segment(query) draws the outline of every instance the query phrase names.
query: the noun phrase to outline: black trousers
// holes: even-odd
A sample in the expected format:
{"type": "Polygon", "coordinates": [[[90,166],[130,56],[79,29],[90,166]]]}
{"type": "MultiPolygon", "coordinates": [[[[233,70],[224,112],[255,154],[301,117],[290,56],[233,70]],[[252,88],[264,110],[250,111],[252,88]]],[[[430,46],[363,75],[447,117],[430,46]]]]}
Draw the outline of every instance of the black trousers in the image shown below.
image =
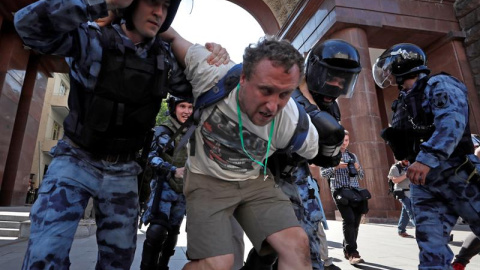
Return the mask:
{"type": "Polygon", "coordinates": [[[357,203],[353,205],[349,204],[345,205],[335,202],[338,209],[342,217],[343,221],[343,236],[344,234],[343,249],[346,255],[358,252],[357,249],[357,240],[358,232],[362,214],[366,213],[366,209],[368,209],[368,201],[362,201],[364,202],[357,203]]]}

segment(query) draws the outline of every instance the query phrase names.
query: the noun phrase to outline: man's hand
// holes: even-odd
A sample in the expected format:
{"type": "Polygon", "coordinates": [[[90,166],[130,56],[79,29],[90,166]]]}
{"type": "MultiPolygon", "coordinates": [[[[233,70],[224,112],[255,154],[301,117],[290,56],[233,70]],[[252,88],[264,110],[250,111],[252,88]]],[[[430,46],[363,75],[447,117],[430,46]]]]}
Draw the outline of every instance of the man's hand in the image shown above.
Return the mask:
{"type": "Polygon", "coordinates": [[[230,60],[229,54],[228,53],[225,48],[224,48],[219,44],[211,42],[209,42],[205,44],[206,49],[213,53],[208,56],[207,60],[208,64],[212,65],[219,66],[223,64],[227,64],[230,60]]]}
{"type": "Polygon", "coordinates": [[[174,177],[177,178],[183,178],[184,174],[184,167],[180,167],[182,168],[178,168],[175,170],[175,174],[174,177]]]}
{"type": "Polygon", "coordinates": [[[427,175],[431,168],[419,162],[414,162],[413,164],[409,166],[407,172],[407,176],[413,184],[421,185],[425,185],[425,180],[427,175]]]}
{"type": "Polygon", "coordinates": [[[118,9],[121,8],[125,8],[129,6],[133,1],[134,0],[106,0],[107,8],[110,10],[118,9]]]}
{"type": "Polygon", "coordinates": [[[336,166],[335,169],[343,169],[347,168],[348,164],[348,163],[341,161],[343,162],[338,163],[340,164],[336,166]]]}

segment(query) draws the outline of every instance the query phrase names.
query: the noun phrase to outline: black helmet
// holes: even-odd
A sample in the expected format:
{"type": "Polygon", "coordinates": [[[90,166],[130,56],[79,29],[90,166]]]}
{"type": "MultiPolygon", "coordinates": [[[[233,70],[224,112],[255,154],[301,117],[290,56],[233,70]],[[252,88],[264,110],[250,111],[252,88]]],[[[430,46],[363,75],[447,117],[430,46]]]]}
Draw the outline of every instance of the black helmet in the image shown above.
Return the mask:
{"type": "Polygon", "coordinates": [[[173,117],[176,118],[175,112],[176,106],[180,103],[184,102],[193,103],[193,97],[178,97],[171,95],[169,95],[169,97],[166,102],[167,102],[168,110],[168,114],[173,117]]]}
{"type": "Polygon", "coordinates": [[[430,71],[426,65],[427,63],[427,57],[423,50],[414,44],[406,43],[401,43],[393,46],[384,52],[377,59],[372,68],[372,74],[377,85],[382,88],[385,88],[391,85],[402,85],[405,79],[406,79],[420,73],[424,73],[428,75],[430,71]]]}
{"type": "MultiPolygon", "coordinates": [[[[334,99],[341,95],[345,95],[348,99],[353,95],[354,87],[361,69],[360,59],[359,54],[355,47],[345,41],[336,39],[332,39],[321,43],[317,43],[310,51],[306,59],[306,65],[305,77],[309,92],[311,93],[316,103],[320,106],[324,103],[323,96],[330,97],[334,99]],[[343,88],[326,84],[332,79],[336,77],[342,79],[343,88]]],[[[332,102],[328,104],[323,104],[329,106],[332,102]]]]}
{"type": "MultiPolygon", "coordinates": [[[[167,15],[164,22],[160,28],[158,33],[161,33],[167,30],[170,26],[176,14],[181,1],[182,0],[170,0],[170,5],[168,8],[167,15]]],[[[122,12],[121,13],[122,17],[124,18],[126,22],[126,26],[128,30],[134,30],[135,28],[133,24],[132,17],[140,0],[134,0],[128,7],[124,8],[122,12]]],[[[146,0],[154,3],[161,0],[146,0]]]]}

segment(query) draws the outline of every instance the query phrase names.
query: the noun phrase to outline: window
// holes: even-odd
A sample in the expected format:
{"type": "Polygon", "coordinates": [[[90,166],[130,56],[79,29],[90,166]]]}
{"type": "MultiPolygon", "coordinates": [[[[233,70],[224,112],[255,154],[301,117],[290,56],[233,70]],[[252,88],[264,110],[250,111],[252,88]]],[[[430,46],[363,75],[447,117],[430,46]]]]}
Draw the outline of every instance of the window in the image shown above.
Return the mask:
{"type": "Polygon", "coordinates": [[[52,140],[58,140],[60,135],[61,126],[55,121],[54,121],[53,125],[52,136],[52,140]]]}
{"type": "Polygon", "coordinates": [[[60,86],[58,90],[55,94],[58,95],[63,96],[67,94],[68,89],[64,81],[62,79],[60,82],[60,86]]]}

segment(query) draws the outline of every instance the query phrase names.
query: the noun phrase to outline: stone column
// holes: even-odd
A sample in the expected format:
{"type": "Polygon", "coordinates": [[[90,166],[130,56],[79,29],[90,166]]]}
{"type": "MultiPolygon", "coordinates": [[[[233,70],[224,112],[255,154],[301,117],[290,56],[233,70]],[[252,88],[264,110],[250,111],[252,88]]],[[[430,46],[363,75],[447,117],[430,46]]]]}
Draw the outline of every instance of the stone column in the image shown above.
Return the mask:
{"type": "Polygon", "coordinates": [[[349,150],[357,155],[362,166],[365,171],[365,178],[360,182],[360,186],[368,188],[372,195],[372,199],[369,202],[370,211],[367,215],[367,219],[379,221],[398,220],[398,212],[395,201],[391,195],[388,195],[388,188],[386,176],[391,165],[387,154],[386,145],[380,135],[382,128],[382,117],[379,104],[383,104],[383,95],[377,92],[371,71],[372,64],[370,60],[369,49],[366,32],[360,28],[347,28],[334,33],[329,38],[343,39],[356,47],[360,55],[362,70],[360,74],[356,85],[354,94],[351,99],[343,98],[338,99],[342,117],[341,123],[350,133],[350,143],[349,150]]]}
{"type": "Polygon", "coordinates": [[[30,106],[31,102],[40,60],[38,55],[30,54],[23,84],[18,105],[15,122],[13,128],[12,137],[5,165],[5,169],[1,185],[0,196],[0,206],[8,206],[11,204],[14,191],[16,177],[19,166],[25,132],[29,115],[30,106]]]}

